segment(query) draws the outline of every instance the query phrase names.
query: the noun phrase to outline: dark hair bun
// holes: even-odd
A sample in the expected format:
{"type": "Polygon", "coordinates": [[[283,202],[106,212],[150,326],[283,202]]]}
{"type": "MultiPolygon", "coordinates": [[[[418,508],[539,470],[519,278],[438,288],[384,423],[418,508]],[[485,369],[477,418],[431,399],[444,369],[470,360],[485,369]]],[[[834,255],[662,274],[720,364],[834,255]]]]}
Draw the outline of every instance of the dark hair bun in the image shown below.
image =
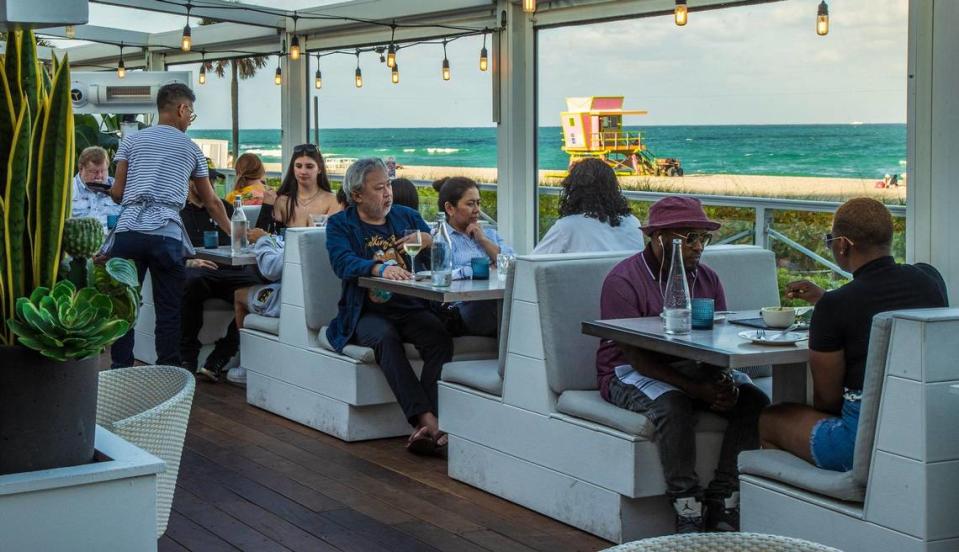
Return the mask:
{"type": "Polygon", "coordinates": [[[438,179],[433,182],[432,185],[435,191],[439,192],[442,188],[444,184],[448,181],[450,177],[445,177],[438,179]]]}

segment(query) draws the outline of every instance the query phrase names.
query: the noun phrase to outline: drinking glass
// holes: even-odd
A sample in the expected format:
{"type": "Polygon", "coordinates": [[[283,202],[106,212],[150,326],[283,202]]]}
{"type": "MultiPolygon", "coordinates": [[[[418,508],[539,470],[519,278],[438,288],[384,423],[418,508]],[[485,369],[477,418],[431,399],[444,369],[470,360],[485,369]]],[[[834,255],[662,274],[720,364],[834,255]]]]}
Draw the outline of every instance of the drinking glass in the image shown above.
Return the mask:
{"type": "Polygon", "coordinates": [[[489,272],[490,260],[486,255],[471,258],[472,280],[484,280],[489,279],[489,272]]]}
{"type": "Polygon", "coordinates": [[[416,271],[416,257],[422,248],[422,239],[420,229],[406,229],[404,232],[404,237],[406,240],[403,245],[404,249],[410,260],[410,266],[411,270],[415,275],[416,271]]]}
{"type": "Polygon", "coordinates": [[[712,329],[714,322],[714,313],[715,306],[714,299],[710,298],[693,298],[691,301],[691,325],[693,329],[712,329]]]}
{"type": "Polygon", "coordinates": [[[309,214],[310,221],[312,226],[321,228],[325,227],[328,219],[328,215],[324,214],[309,214]]]}
{"type": "Polygon", "coordinates": [[[499,253],[496,260],[497,266],[497,278],[501,281],[505,281],[507,277],[508,272],[512,267],[515,257],[509,254],[499,253]]]}
{"type": "Polygon", "coordinates": [[[219,236],[218,231],[214,230],[203,231],[203,240],[204,248],[209,249],[217,249],[219,244],[219,236]]]}

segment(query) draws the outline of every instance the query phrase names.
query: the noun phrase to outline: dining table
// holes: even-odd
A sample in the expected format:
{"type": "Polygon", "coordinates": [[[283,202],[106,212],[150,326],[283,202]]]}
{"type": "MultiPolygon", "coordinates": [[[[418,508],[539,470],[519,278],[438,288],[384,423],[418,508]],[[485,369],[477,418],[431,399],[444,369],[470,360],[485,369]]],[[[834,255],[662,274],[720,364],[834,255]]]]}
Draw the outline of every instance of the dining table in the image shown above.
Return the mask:
{"type": "MultiPolygon", "coordinates": [[[[712,329],[695,329],[684,335],[670,335],[665,332],[663,320],[659,316],[638,318],[582,321],[582,333],[634,347],[710,364],[725,369],[740,369],[749,367],[772,366],[772,399],[774,403],[781,402],[811,403],[811,384],[807,364],[809,356],[808,343],[808,332],[799,332],[802,338],[796,342],[773,344],[758,344],[742,336],[746,332],[755,332],[757,329],[733,323],[735,320],[756,319],[759,315],[759,311],[740,311],[724,314],[723,319],[715,322],[712,329]]],[[[771,338],[776,336],[777,330],[765,330],[771,338]]]]}
{"type": "Polygon", "coordinates": [[[382,289],[397,294],[419,298],[441,303],[448,303],[470,301],[493,300],[502,301],[505,295],[505,280],[499,280],[496,269],[491,269],[489,279],[465,279],[453,280],[449,286],[435,286],[429,278],[405,280],[392,280],[380,277],[360,277],[358,282],[361,287],[382,289]]]}
{"type": "Polygon", "coordinates": [[[230,246],[220,246],[216,248],[209,248],[199,247],[195,248],[195,258],[211,261],[224,266],[243,266],[256,264],[256,255],[252,252],[252,247],[235,255],[230,246]]]}

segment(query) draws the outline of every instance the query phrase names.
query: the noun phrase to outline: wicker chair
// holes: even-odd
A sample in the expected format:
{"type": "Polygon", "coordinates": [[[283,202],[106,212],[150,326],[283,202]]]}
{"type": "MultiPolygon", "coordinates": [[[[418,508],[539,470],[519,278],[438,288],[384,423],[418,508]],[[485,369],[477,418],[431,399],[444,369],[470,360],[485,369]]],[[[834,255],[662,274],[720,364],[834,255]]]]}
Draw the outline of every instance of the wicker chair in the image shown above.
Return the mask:
{"type": "Polygon", "coordinates": [[[676,535],[645,539],[624,544],[607,549],[603,552],[772,552],[842,552],[837,549],[799,539],[755,533],[700,533],[676,535]]]}
{"type": "Polygon", "coordinates": [[[187,371],[173,366],[142,366],[101,372],[99,376],[97,423],[117,435],[162,459],[166,465],[165,470],[157,477],[157,537],[162,536],[167,527],[195,386],[194,376],[187,371]]]}

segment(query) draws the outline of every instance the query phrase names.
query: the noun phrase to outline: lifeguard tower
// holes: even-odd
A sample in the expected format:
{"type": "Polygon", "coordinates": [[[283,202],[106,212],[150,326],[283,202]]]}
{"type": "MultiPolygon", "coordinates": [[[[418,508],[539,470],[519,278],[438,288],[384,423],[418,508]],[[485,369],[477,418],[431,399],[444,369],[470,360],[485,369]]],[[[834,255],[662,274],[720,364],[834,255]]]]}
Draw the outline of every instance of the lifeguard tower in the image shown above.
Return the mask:
{"type": "Polygon", "coordinates": [[[570,156],[570,166],[584,158],[599,158],[606,162],[619,174],[661,176],[682,176],[683,170],[679,160],[672,158],[657,159],[645,146],[642,133],[638,131],[627,131],[623,129],[623,115],[647,115],[647,110],[623,110],[624,96],[566,97],[567,110],[561,113],[564,145],[562,149],[570,156]]]}

